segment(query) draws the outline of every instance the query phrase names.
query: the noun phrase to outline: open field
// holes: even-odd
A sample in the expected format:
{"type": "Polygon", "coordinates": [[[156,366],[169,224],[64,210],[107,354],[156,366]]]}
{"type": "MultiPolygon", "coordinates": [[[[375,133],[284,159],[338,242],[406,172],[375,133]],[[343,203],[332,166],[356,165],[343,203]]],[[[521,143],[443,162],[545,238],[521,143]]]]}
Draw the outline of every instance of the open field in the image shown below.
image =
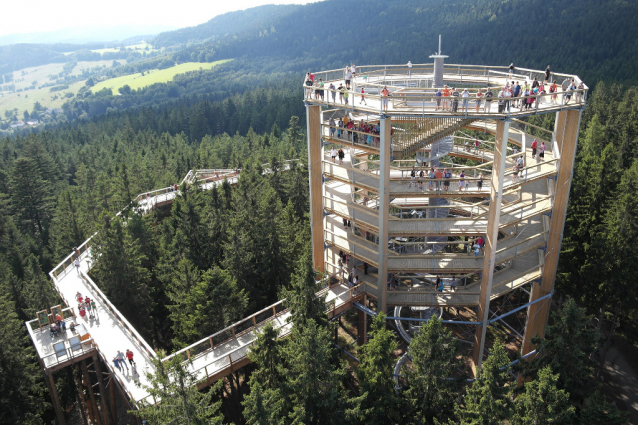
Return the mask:
{"type": "Polygon", "coordinates": [[[112,88],[113,94],[117,94],[119,88],[128,85],[133,89],[138,89],[149,86],[156,83],[163,83],[171,81],[175,75],[197,70],[202,69],[209,70],[216,66],[229,61],[230,60],[223,60],[210,63],[188,62],[161,70],[153,70],[146,72],[144,76],[140,73],[132,74],[114,78],[103,81],[95,85],[92,89],[94,93],[105,88],[112,88]]]}
{"type": "MultiPolygon", "coordinates": [[[[64,64],[60,63],[53,63],[51,64],[28,68],[13,72],[14,78],[13,85],[14,83],[17,89],[23,89],[27,87],[31,87],[33,81],[37,81],[37,86],[40,86],[45,83],[50,82],[49,75],[56,75],[63,71],[64,64]],[[24,70],[25,75],[21,75],[24,70]]],[[[80,75],[83,70],[98,67],[106,66],[107,68],[112,66],[112,60],[103,60],[101,61],[81,61],[77,63],[76,67],[72,70],[71,75],[80,75]]],[[[122,59],[117,61],[122,64],[126,64],[126,60],[122,59]]]]}
{"type": "MultiPolygon", "coordinates": [[[[125,46],[125,48],[130,49],[134,51],[143,52],[143,51],[150,52],[157,50],[158,49],[153,49],[152,45],[145,43],[140,43],[138,44],[125,46]],[[145,50],[147,46],[149,50],[145,50]]],[[[118,52],[120,51],[119,47],[115,48],[108,48],[91,50],[92,52],[101,53],[99,54],[110,52],[118,52]]]]}
{"type": "Polygon", "coordinates": [[[50,92],[50,87],[39,89],[29,90],[25,92],[17,93],[3,93],[0,97],[0,119],[4,119],[4,111],[18,108],[19,112],[19,117],[22,117],[22,113],[26,110],[31,111],[35,102],[39,102],[42,106],[51,108],[60,107],[68,98],[63,97],[66,92],[77,93],[82,86],[86,83],[82,81],[70,85],[68,89],[55,92],[50,92]],[[57,99],[53,99],[57,94],[57,99]]]}

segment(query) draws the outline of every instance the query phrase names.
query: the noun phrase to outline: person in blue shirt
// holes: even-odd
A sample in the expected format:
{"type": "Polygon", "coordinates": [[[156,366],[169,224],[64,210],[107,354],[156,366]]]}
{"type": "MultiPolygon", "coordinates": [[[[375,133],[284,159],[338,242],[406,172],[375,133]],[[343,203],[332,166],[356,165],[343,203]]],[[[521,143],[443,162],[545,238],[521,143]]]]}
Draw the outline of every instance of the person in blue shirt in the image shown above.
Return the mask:
{"type": "Polygon", "coordinates": [[[444,189],[445,191],[449,191],[450,181],[451,175],[452,175],[450,171],[446,168],[444,171],[443,178],[444,176],[444,189]]]}
{"type": "MultiPolygon", "coordinates": [[[[514,92],[513,94],[515,98],[519,97],[521,92],[521,87],[519,83],[517,81],[516,84],[514,88],[514,92]]],[[[519,101],[520,100],[515,100],[515,105],[513,106],[517,106],[519,101]]]]}

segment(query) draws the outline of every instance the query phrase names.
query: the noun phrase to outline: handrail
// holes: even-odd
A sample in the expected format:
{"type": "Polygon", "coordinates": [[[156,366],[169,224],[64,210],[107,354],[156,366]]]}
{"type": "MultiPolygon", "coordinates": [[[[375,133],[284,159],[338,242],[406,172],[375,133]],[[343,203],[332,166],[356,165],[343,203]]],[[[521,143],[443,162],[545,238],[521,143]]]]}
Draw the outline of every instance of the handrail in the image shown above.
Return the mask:
{"type": "MultiPolygon", "coordinates": [[[[221,330],[216,332],[213,334],[203,338],[200,340],[172,354],[162,358],[162,361],[166,361],[178,355],[185,353],[190,350],[199,345],[208,341],[213,338],[229,331],[231,331],[235,336],[234,328],[243,323],[253,319],[255,317],[269,310],[273,310],[287,300],[283,299],[251,315],[244,318],[221,330]]],[[[245,332],[252,328],[247,329],[241,332],[245,332]]],[[[276,315],[271,316],[276,318],[276,315]]],[[[216,347],[215,345],[210,348],[216,347]]],[[[278,313],[281,314],[282,312],[278,313]]]]}
{"type": "Polygon", "coordinates": [[[119,311],[115,307],[108,299],[101,290],[90,277],[82,271],[80,271],[80,275],[83,280],[100,299],[103,305],[107,307],[115,317],[123,326],[133,338],[133,339],[137,341],[141,348],[145,350],[148,356],[152,358],[156,358],[155,350],[151,347],[137,331],[119,311]]]}

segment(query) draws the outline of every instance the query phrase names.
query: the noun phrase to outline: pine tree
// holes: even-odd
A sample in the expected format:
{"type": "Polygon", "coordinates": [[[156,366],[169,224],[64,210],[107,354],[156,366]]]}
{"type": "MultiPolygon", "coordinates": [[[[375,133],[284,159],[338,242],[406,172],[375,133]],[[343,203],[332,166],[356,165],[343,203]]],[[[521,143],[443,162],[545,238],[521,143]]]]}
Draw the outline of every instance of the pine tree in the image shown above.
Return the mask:
{"type": "Polygon", "coordinates": [[[39,173],[35,172],[37,165],[34,160],[22,157],[14,161],[10,177],[11,201],[13,211],[17,219],[17,223],[24,232],[40,240],[43,247],[48,247],[49,231],[49,225],[52,217],[53,201],[52,189],[48,183],[40,177],[39,173]]]}
{"type": "Polygon", "coordinates": [[[243,414],[246,420],[247,425],[284,425],[286,422],[283,416],[284,408],[284,400],[281,395],[280,391],[272,388],[264,388],[258,381],[252,382],[250,393],[246,395],[242,404],[244,408],[243,414]]]}
{"type": "Polygon", "coordinates": [[[559,377],[551,373],[551,369],[549,366],[539,370],[537,379],[530,382],[525,383],[525,392],[517,397],[515,401],[515,412],[511,420],[512,425],[570,424],[573,423],[575,408],[569,404],[569,394],[564,390],[557,388],[559,377]]]}
{"type": "Polygon", "coordinates": [[[408,414],[413,417],[416,423],[431,424],[434,420],[445,421],[453,417],[455,403],[459,401],[460,393],[459,382],[454,378],[458,376],[461,364],[461,359],[457,357],[457,344],[450,331],[445,329],[440,319],[434,317],[426,322],[412,340],[408,351],[411,361],[405,372],[406,388],[404,395],[409,408],[408,414]]]}
{"type": "Polygon", "coordinates": [[[546,327],[544,339],[535,338],[531,339],[540,354],[529,362],[524,363],[525,375],[534,377],[537,372],[547,366],[551,367],[551,371],[558,374],[558,387],[564,390],[574,398],[581,394],[586,394],[590,384],[590,375],[593,371],[593,363],[591,356],[595,349],[598,337],[596,330],[591,327],[591,317],[586,315],[585,310],[577,306],[573,299],[568,299],[560,310],[553,314],[551,324],[546,327]]]}
{"type": "Polygon", "coordinates": [[[222,385],[222,380],[214,385],[206,392],[200,392],[197,388],[197,378],[191,373],[178,355],[165,362],[158,359],[153,359],[154,373],[146,372],[146,377],[150,385],[144,387],[153,400],[157,400],[156,404],[149,404],[131,413],[146,420],[151,424],[165,424],[222,425],[223,415],[219,413],[222,401],[212,402],[213,398],[219,391],[222,385]]]}
{"type": "Polygon", "coordinates": [[[282,343],[278,338],[278,330],[274,329],[272,322],[269,322],[262,327],[249,351],[249,358],[256,369],[252,374],[249,383],[252,389],[254,383],[258,383],[265,389],[275,389],[279,387],[283,381],[283,372],[281,369],[284,362],[282,356],[282,343]]]}
{"type": "Polygon", "coordinates": [[[294,325],[292,332],[291,339],[284,349],[284,356],[287,360],[287,382],[285,387],[287,396],[290,401],[290,411],[287,423],[314,425],[345,422],[345,407],[347,399],[341,388],[341,381],[344,377],[345,371],[341,365],[334,367],[335,354],[331,344],[331,334],[327,328],[319,325],[312,319],[307,319],[302,326],[294,325]]]}
{"type": "Polygon", "coordinates": [[[512,409],[511,392],[512,392],[509,363],[510,363],[505,346],[501,341],[496,341],[489,356],[483,364],[476,379],[465,395],[463,408],[457,405],[457,414],[463,425],[498,425],[510,417],[512,409]]]}
{"type": "Polygon", "coordinates": [[[102,226],[92,245],[92,255],[95,260],[91,270],[91,274],[98,285],[102,287],[108,297],[121,312],[139,329],[149,328],[150,320],[149,313],[151,306],[148,284],[150,277],[149,271],[142,266],[146,258],[140,251],[140,244],[132,237],[127,229],[123,224],[121,216],[112,219],[104,213],[102,217],[103,222],[102,226]]]}
{"type": "Polygon", "coordinates": [[[395,391],[393,355],[398,346],[394,334],[386,328],[385,317],[384,313],[379,313],[373,320],[368,343],[359,348],[360,362],[356,370],[356,374],[361,394],[365,394],[362,405],[362,409],[365,413],[365,422],[379,424],[395,424],[400,418],[400,400],[395,391]]]}
{"type": "Polygon", "coordinates": [[[315,272],[312,266],[312,258],[310,249],[306,249],[300,258],[296,266],[296,270],[291,279],[291,289],[282,291],[286,301],[286,306],[291,310],[291,321],[297,326],[303,326],[307,320],[313,320],[322,325],[327,323],[325,297],[316,295],[320,288],[315,279],[315,272]]]}
{"type": "Polygon", "coordinates": [[[579,423],[582,425],[590,425],[594,424],[599,425],[626,425],[629,421],[629,412],[621,411],[615,406],[607,402],[605,395],[596,390],[589,398],[587,398],[579,415],[579,423]]]}
{"type": "Polygon", "coordinates": [[[49,405],[43,401],[45,392],[41,379],[41,370],[39,366],[33,349],[25,331],[24,324],[17,316],[14,305],[9,299],[4,287],[4,282],[0,280],[0,309],[3,313],[3,318],[0,322],[0,423],[9,424],[42,424],[41,415],[49,405]]]}

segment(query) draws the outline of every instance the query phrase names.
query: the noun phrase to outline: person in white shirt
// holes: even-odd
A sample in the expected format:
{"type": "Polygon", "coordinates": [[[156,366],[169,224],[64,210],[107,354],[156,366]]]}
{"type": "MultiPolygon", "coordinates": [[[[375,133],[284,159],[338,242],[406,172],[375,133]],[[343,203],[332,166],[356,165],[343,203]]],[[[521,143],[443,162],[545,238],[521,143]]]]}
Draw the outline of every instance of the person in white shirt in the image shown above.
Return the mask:
{"type": "Polygon", "coordinates": [[[466,87],[462,93],[463,103],[463,107],[467,114],[468,109],[469,99],[470,94],[467,88],[466,87]]]}
{"type": "Polygon", "coordinates": [[[411,71],[412,65],[411,61],[408,61],[407,65],[408,69],[408,76],[411,76],[411,71]]]}
{"type": "Polygon", "coordinates": [[[335,148],[333,146],[330,152],[330,155],[332,159],[332,161],[334,164],[336,159],[337,153],[337,152],[335,148]]]}

